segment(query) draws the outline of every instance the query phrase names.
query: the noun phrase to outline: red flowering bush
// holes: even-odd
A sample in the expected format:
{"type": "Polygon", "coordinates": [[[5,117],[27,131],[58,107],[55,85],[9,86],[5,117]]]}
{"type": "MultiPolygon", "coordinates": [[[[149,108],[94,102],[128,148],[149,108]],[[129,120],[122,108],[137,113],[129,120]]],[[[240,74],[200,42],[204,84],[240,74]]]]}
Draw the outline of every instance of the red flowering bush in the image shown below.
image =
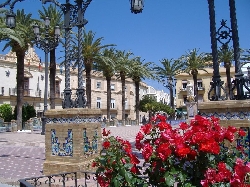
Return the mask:
{"type": "Polygon", "coordinates": [[[118,137],[109,136],[110,132],[103,129],[103,135],[104,139],[103,144],[103,151],[101,152],[101,156],[96,159],[92,164],[93,167],[97,167],[97,180],[101,187],[105,187],[112,186],[116,187],[121,186],[141,186],[145,182],[137,175],[140,173],[137,166],[140,162],[136,156],[132,152],[132,147],[129,142],[118,137]]]}
{"type": "MultiPolygon", "coordinates": [[[[235,140],[237,136],[245,136],[245,132],[234,127],[223,127],[219,125],[219,120],[215,118],[208,119],[197,115],[189,124],[185,123],[181,123],[178,128],[174,128],[166,122],[165,116],[157,116],[152,119],[151,123],[142,126],[136,137],[135,143],[135,147],[140,151],[144,161],[143,168],[138,167],[139,161],[132,151],[130,143],[119,138],[111,136],[104,139],[103,146],[105,153],[100,156],[94,163],[97,168],[97,179],[101,187],[108,186],[172,186],[177,182],[178,186],[193,187],[201,186],[205,187],[212,186],[224,186],[239,187],[247,186],[246,181],[246,176],[250,171],[250,163],[241,160],[243,147],[235,147],[235,140]],[[139,177],[142,173],[146,178],[139,177]]],[[[103,135],[107,136],[109,135],[104,128],[103,135]]]]}

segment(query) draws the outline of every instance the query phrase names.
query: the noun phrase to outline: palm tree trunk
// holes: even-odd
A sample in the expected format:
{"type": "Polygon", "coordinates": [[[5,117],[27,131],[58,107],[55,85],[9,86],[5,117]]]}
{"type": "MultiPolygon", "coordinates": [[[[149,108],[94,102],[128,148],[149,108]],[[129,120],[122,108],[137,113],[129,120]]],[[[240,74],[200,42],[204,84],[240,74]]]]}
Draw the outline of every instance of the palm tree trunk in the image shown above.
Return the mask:
{"type": "Polygon", "coordinates": [[[139,101],[140,103],[139,98],[139,83],[141,82],[136,81],[135,84],[135,92],[136,98],[135,99],[135,103],[136,117],[137,125],[139,125],[139,101]]]}
{"type": "Polygon", "coordinates": [[[174,108],[174,100],[173,93],[173,89],[172,85],[169,85],[170,99],[170,105],[173,110],[174,108]]]}
{"type": "Polygon", "coordinates": [[[195,102],[199,103],[198,102],[198,93],[197,80],[197,73],[194,73],[193,76],[194,86],[194,90],[195,102]]]}
{"type": "Polygon", "coordinates": [[[22,114],[23,98],[24,80],[24,63],[25,51],[18,51],[20,52],[16,52],[17,60],[17,128],[18,130],[22,130],[22,114]]]}
{"type": "Polygon", "coordinates": [[[108,123],[110,120],[110,112],[111,98],[111,77],[106,77],[107,83],[107,117],[108,123]]]}
{"type": "Polygon", "coordinates": [[[88,64],[88,62],[85,63],[86,77],[86,89],[87,103],[87,107],[90,108],[91,108],[91,65],[88,64]]]}
{"type": "Polygon", "coordinates": [[[56,67],[55,53],[55,49],[54,49],[50,51],[50,72],[49,76],[50,82],[50,107],[51,109],[55,109],[55,83],[56,67]]]}
{"type": "Polygon", "coordinates": [[[125,76],[124,72],[120,72],[122,73],[119,75],[121,75],[122,89],[122,121],[124,125],[125,123],[125,76]]]}

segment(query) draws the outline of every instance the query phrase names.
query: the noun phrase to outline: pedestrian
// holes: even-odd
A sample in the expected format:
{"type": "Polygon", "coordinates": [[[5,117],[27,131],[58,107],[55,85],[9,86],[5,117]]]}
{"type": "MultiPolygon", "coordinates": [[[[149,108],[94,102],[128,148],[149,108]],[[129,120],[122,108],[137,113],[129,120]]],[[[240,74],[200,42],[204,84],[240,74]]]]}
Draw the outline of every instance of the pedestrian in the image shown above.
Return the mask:
{"type": "Polygon", "coordinates": [[[142,119],[142,123],[144,126],[147,122],[146,117],[145,119],[145,114],[142,119]]]}
{"type": "Polygon", "coordinates": [[[106,117],[104,115],[103,122],[106,123],[106,117]]]}

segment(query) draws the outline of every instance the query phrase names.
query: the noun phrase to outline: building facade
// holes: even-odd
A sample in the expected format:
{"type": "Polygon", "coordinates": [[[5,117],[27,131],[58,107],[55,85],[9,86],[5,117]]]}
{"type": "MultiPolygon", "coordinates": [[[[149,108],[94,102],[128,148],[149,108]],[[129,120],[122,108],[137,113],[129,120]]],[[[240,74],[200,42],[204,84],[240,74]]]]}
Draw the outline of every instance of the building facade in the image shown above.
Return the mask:
{"type": "MultiPolygon", "coordinates": [[[[176,104],[177,112],[180,111],[186,114],[187,91],[187,84],[189,80],[193,85],[193,80],[192,75],[190,75],[186,73],[181,73],[175,77],[176,79],[176,104]]],[[[208,93],[210,89],[210,82],[212,82],[213,71],[213,67],[204,68],[207,72],[199,70],[198,73],[197,81],[198,93],[198,107],[200,102],[205,102],[209,101],[208,97],[208,93]]],[[[220,71],[221,81],[223,81],[223,87],[224,87],[226,91],[228,91],[227,86],[226,69],[222,66],[220,66],[219,71],[220,71]]],[[[235,75],[234,71],[234,67],[230,67],[230,75],[232,80],[235,75]]],[[[226,95],[223,91],[221,92],[222,96],[222,97],[226,97],[226,95]]]]}
{"type": "MultiPolygon", "coordinates": [[[[23,103],[27,103],[34,106],[37,112],[37,117],[41,117],[43,113],[44,105],[45,75],[45,70],[44,63],[41,62],[38,56],[35,52],[34,48],[30,48],[26,53],[25,59],[24,88],[24,98],[23,103]]],[[[14,108],[16,105],[16,67],[17,69],[16,62],[17,61],[15,53],[11,52],[5,55],[0,55],[0,72],[2,76],[0,80],[0,105],[5,103],[9,104],[14,108]]],[[[107,82],[105,78],[102,74],[102,72],[92,71],[91,80],[92,95],[91,108],[99,108],[102,110],[103,116],[108,117],[106,116],[107,110],[107,82]]],[[[114,76],[111,81],[111,117],[121,119],[122,114],[121,95],[122,89],[121,80],[114,76]]],[[[135,120],[135,87],[133,82],[130,78],[126,80],[125,95],[125,117],[128,119],[135,120]]],[[[64,68],[57,66],[56,77],[56,92],[55,97],[56,109],[62,108],[62,103],[64,95],[63,93],[65,86],[65,73],[64,68]]],[[[77,69],[71,69],[70,82],[72,93],[72,99],[76,99],[76,91],[78,84],[77,69]]],[[[141,81],[140,88],[140,99],[152,89],[145,83],[141,81]]],[[[154,95],[169,104],[169,95],[161,91],[155,91],[154,95]]],[[[50,109],[50,105],[49,80],[48,83],[48,109],[50,109]]],[[[141,112],[140,115],[140,121],[145,114],[141,112]]],[[[84,88],[85,86],[85,80],[84,82],[84,88]]]]}

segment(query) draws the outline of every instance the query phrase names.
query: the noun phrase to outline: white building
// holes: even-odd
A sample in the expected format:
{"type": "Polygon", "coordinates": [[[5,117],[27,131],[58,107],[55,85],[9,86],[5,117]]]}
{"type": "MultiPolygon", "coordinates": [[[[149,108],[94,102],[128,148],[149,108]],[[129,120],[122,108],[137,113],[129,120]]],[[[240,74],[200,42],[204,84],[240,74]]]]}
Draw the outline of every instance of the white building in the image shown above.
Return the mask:
{"type": "MultiPolygon", "coordinates": [[[[25,57],[24,88],[24,98],[23,103],[27,103],[34,106],[37,112],[37,118],[43,114],[44,104],[45,72],[44,63],[41,63],[39,58],[32,47],[27,52],[25,57]]],[[[11,52],[5,55],[0,55],[0,72],[2,76],[0,80],[0,105],[5,103],[9,104],[14,108],[16,104],[16,58],[15,53],[11,52]]],[[[103,112],[103,117],[106,117],[107,109],[107,89],[105,76],[104,78],[101,72],[93,71],[91,80],[92,96],[91,108],[100,108],[103,112]]],[[[121,94],[121,81],[114,76],[111,81],[111,116],[120,119],[122,115],[121,94]]],[[[126,80],[125,101],[125,117],[135,121],[135,87],[133,82],[130,78],[126,80]]],[[[63,91],[65,87],[65,70],[57,66],[56,79],[56,93],[55,97],[56,109],[62,108],[62,103],[64,95],[63,91]]],[[[146,83],[140,82],[140,98],[145,94],[155,95],[158,101],[162,101],[169,104],[169,95],[161,91],[156,91],[153,87],[149,87],[146,83]]],[[[74,99],[78,83],[77,80],[77,70],[71,69],[71,74],[70,83],[72,91],[72,99],[74,99]]],[[[50,109],[49,90],[49,80],[48,83],[48,109],[50,109]]],[[[146,113],[140,113],[140,120],[144,114],[146,113]]]]}

